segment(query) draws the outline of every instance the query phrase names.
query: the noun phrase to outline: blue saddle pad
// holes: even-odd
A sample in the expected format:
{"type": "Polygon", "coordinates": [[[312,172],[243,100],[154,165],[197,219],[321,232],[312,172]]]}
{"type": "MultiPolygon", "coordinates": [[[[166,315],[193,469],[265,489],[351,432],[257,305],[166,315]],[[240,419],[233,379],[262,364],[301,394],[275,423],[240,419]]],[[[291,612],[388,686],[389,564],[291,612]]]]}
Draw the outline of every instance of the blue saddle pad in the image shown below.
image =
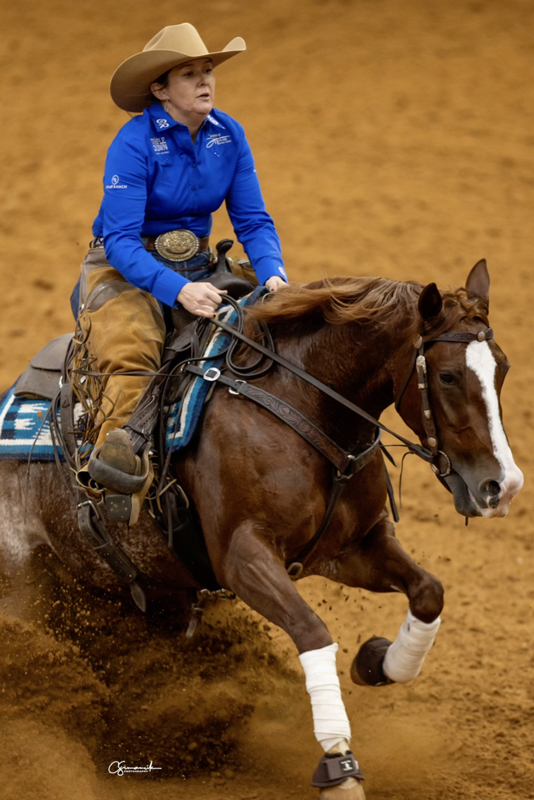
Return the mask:
{"type": "Polygon", "coordinates": [[[54,449],[50,429],[49,419],[50,401],[46,400],[22,398],[14,395],[16,384],[0,397],[0,460],[17,460],[54,461],[54,449]]]}
{"type": "MultiPolygon", "coordinates": [[[[199,421],[205,403],[213,384],[199,376],[194,379],[179,402],[171,408],[166,423],[166,450],[176,451],[186,446],[190,443],[199,421]]],[[[203,355],[211,359],[198,363],[202,367],[221,367],[222,359],[213,358],[223,352],[230,342],[230,335],[218,328],[208,343],[203,355]]],[[[218,316],[219,320],[231,326],[237,322],[237,312],[232,306],[224,306],[219,309],[218,316]]],[[[265,287],[257,287],[251,294],[241,299],[238,304],[246,307],[253,304],[268,291],[265,287]]]]}

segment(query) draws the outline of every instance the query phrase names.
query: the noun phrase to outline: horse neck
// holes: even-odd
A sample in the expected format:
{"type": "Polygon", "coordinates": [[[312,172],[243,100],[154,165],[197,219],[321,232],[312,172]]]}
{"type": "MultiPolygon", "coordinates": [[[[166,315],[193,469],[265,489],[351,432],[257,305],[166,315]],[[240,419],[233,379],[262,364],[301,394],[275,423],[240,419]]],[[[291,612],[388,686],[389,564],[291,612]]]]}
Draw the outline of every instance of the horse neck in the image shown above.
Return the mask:
{"type": "MultiPolygon", "coordinates": [[[[398,330],[367,321],[363,323],[346,323],[338,326],[326,322],[318,323],[297,324],[288,329],[278,329],[275,335],[277,350],[283,355],[301,366],[308,372],[363,409],[376,418],[393,402],[397,375],[408,370],[411,350],[406,332],[399,334],[398,330]]],[[[318,390],[308,385],[305,391],[307,410],[331,437],[346,439],[349,431],[352,441],[345,443],[355,445],[372,437],[373,426],[357,417],[350,411],[318,390]]],[[[302,383],[298,378],[296,387],[302,392],[302,383]]]]}

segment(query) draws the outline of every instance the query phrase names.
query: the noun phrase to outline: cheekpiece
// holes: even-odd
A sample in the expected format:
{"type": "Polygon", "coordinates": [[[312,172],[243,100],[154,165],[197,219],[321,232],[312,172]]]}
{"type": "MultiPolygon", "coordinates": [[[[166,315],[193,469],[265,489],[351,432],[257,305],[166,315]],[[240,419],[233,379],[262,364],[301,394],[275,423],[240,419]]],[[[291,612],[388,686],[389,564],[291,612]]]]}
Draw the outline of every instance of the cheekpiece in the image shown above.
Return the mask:
{"type": "Polygon", "coordinates": [[[186,261],[198,253],[200,244],[198,237],[191,231],[184,229],[177,229],[160,234],[155,241],[155,248],[159,255],[168,260],[176,262],[186,261]]]}

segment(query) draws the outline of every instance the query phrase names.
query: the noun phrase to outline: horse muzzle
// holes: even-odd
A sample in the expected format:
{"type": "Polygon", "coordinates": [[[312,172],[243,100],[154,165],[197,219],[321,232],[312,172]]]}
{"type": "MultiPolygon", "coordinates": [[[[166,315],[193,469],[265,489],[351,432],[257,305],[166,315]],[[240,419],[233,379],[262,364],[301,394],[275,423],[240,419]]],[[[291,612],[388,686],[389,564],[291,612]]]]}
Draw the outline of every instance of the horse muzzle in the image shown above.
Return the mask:
{"type": "Polygon", "coordinates": [[[480,488],[482,497],[486,502],[486,506],[480,505],[480,513],[484,518],[502,517],[506,516],[509,510],[511,502],[514,497],[521,489],[523,485],[524,479],[523,473],[514,463],[513,468],[507,469],[504,479],[500,482],[489,480],[481,484],[480,488]]]}
{"type": "Polygon", "coordinates": [[[497,479],[493,477],[486,478],[481,481],[470,480],[468,475],[464,476],[454,470],[447,476],[441,479],[453,495],[456,510],[463,516],[470,517],[481,516],[485,518],[497,518],[506,516],[509,510],[512,499],[521,490],[523,483],[523,474],[514,464],[512,469],[508,470],[503,478],[497,479]]]}

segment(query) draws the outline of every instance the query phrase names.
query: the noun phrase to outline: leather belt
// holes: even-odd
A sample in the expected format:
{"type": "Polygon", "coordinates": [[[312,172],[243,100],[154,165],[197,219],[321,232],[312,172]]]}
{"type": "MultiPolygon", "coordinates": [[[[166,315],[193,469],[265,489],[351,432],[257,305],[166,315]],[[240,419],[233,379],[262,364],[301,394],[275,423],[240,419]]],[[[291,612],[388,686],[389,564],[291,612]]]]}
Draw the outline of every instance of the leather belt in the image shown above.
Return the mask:
{"type": "Polygon", "coordinates": [[[207,250],[209,246],[209,237],[205,237],[199,238],[191,231],[184,229],[167,231],[157,236],[143,237],[143,243],[146,250],[156,252],[161,256],[171,261],[179,262],[188,260],[198,254],[207,250]]]}

